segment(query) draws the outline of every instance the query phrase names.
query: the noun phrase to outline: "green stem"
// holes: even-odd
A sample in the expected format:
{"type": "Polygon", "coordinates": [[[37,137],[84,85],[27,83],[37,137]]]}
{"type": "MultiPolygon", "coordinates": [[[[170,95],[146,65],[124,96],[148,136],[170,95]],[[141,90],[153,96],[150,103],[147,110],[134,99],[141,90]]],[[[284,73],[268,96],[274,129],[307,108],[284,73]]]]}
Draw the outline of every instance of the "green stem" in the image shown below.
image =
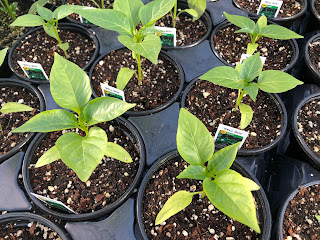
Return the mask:
{"type": "Polygon", "coordinates": [[[174,6],[174,10],[172,19],[173,23],[173,28],[177,27],[176,26],[177,12],[177,0],[174,6]]]}
{"type": "Polygon", "coordinates": [[[16,20],[16,17],[15,17],[11,8],[7,0],[4,0],[5,6],[3,6],[2,0],[1,2],[3,7],[7,9],[8,11],[9,16],[10,16],[13,21],[16,20]]]}
{"type": "Polygon", "coordinates": [[[141,62],[141,58],[140,54],[136,54],[138,67],[138,85],[141,86],[142,84],[143,77],[142,74],[141,62]]]}
{"type": "Polygon", "coordinates": [[[105,8],[104,1],[105,0],[101,0],[101,8],[104,9],[105,8]]]}
{"type": "Polygon", "coordinates": [[[239,89],[237,103],[236,101],[236,105],[234,109],[235,110],[237,110],[240,103],[245,93],[245,91],[241,89],[239,89]]]}
{"type": "MultiPolygon", "coordinates": [[[[92,2],[99,8],[102,8],[98,5],[100,4],[96,4],[98,3],[94,0],[89,0],[92,2]]],[[[103,1],[104,0],[102,0],[102,1],[103,1]]]]}
{"type": "MultiPolygon", "coordinates": [[[[59,44],[62,44],[61,40],[59,36],[57,28],[58,28],[58,23],[57,21],[54,27],[53,27],[55,35],[56,35],[56,39],[58,40],[59,44]]],[[[64,53],[66,58],[68,59],[69,57],[66,51],[67,50],[64,50],[62,49],[64,53]]]]}

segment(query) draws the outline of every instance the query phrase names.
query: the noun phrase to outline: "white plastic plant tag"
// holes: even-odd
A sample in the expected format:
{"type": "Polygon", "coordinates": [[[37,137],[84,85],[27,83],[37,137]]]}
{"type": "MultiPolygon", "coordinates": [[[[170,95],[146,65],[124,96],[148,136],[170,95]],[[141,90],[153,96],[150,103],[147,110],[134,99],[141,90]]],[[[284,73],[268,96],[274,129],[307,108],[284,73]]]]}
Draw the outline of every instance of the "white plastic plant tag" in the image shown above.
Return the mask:
{"type": "Polygon", "coordinates": [[[33,63],[21,61],[18,61],[18,63],[22,69],[29,79],[38,80],[49,80],[49,79],[44,70],[41,64],[37,63],[33,63]]]}
{"type": "Polygon", "coordinates": [[[155,26],[155,28],[162,32],[157,33],[157,34],[161,39],[162,46],[176,47],[176,28],[165,27],[155,26]]]}
{"type": "MultiPolygon", "coordinates": [[[[246,59],[252,56],[251,54],[242,54],[240,60],[241,65],[246,59]]],[[[260,58],[262,62],[263,66],[265,64],[266,58],[267,57],[260,56],[260,58]]]]}
{"type": "Polygon", "coordinates": [[[241,141],[239,148],[240,149],[245,141],[249,133],[245,131],[235,128],[226,125],[220,124],[219,125],[217,131],[214,137],[214,141],[216,145],[217,144],[224,145],[224,147],[227,146],[234,144],[241,141]]]}
{"type": "MultiPolygon", "coordinates": [[[[80,21],[81,23],[88,24],[93,24],[91,22],[84,18],[80,15],[79,14],[80,21]]],[[[83,8],[83,10],[92,9],[97,9],[94,7],[87,7],[83,8]]]]}
{"type": "Polygon", "coordinates": [[[103,95],[103,96],[114,97],[119,99],[125,101],[124,91],[123,93],[123,91],[116,88],[110,86],[106,84],[100,83],[101,88],[103,95]]]}
{"type": "Polygon", "coordinates": [[[276,18],[278,14],[283,3],[283,1],[281,0],[262,0],[258,9],[258,13],[257,14],[261,16],[261,15],[265,15],[266,17],[275,18],[276,18]]]}
{"type": "Polygon", "coordinates": [[[50,198],[46,197],[33,193],[30,193],[34,196],[43,202],[53,207],[64,211],[69,212],[76,214],[76,212],[75,212],[67,206],[61,202],[50,198]]]}

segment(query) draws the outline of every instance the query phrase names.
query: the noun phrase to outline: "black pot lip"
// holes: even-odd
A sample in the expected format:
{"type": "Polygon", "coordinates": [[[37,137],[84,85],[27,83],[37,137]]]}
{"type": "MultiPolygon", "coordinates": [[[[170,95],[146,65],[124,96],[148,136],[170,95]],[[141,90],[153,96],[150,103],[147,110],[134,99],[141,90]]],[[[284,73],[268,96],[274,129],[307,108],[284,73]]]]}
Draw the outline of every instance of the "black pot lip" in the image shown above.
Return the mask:
{"type": "MultiPolygon", "coordinates": [[[[167,102],[156,108],[150,110],[142,111],[130,111],[130,110],[123,114],[126,116],[130,116],[134,117],[139,116],[144,116],[153,114],[165,109],[172,105],[180,96],[182,92],[183,86],[184,88],[185,75],[182,67],[178,60],[171,54],[168,52],[161,50],[159,55],[166,57],[176,68],[178,72],[180,79],[180,85],[177,91],[173,97],[167,102]]],[[[108,50],[97,59],[96,60],[92,65],[89,72],[90,84],[91,85],[93,98],[97,98],[99,97],[95,92],[92,86],[92,81],[91,81],[93,73],[95,67],[99,62],[102,59],[111,52],[120,50],[127,49],[126,47],[122,46],[118,46],[108,50]]]]}
{"type": "Polygon", "coordinates": [[[309,96],[303,99],[298,105],[295,110],[293,115],[292,116],[292,126],[294,135],[298,142],[300,146],[303,150],[316,165],[320,167],[320,159],[307,145],[302,136],[298,130],[297,118],[298,114],[299,111],[304,104],[311,101],[316,100],[320,100],[320,93],[316,93],[314,94],[309,96]]]}
{"type": "Polygon", "coordinates": [[[13,213],[9,213],[1,215],[0,216],[0,222],[3,223],[11,221],[17,221],[22,220],[31,221],[35,221],[45,225],[48,227],[49,227],[54,231],[58,233],[60,237],[64,240],[70,240],[70,238],[64,230],[59,226],[55,223],[39,215],[28,212],[11,212],[13,213]]]}
{"type": "MultiPolygon", "coordinates": [[[[15,79],[3,78],[5,79],[0,79],[0,86],[3,85],[9,85],[22,86],[29,89],[30,91],[38,97],[40,104],[40,112],[44,111],[46,107],[45,100],[43,96],[38,89],[30,84],[25,82],[21,80],[15,79]]],[[[24,139],[21,143],[17,145],[12,149],[8,152],[0,157],[0,163],[1,163],[8,159],[21,150],[35,135],[35,133],[30,133],[27,138],[24,139]]]]}
{"type": "MultiPolygon", "coordinates": [[[[231,66],[234,67],[233,65],[229,63],[224,59],[220,56],[219,52],[216,50],[213,38],[219,30],[220,30],[233,24],[228,21],[229,20],[224,20],[224,21],[220,23],[214,28],[212,33],[210,37],[210,46],[212,50],[215,55],[221,62],[227,66],[231,66]]],[[[293,50],[293,56],[292,60],[289,65],[288,65],[284,68],[280,71],[287,72],[295,65],[298,60],[299,54],[299,48],[296,40],[294,39],[291,39],[287,40],[282,40],[284,41],[288,41],[293,50]]],[[[268,20],[268,23],[270,24],[280,25],[268,20]]],[[[250,19],[255,20],[257,20],[258,19],[254,17],[250,17],[250,19]]]]}
{"type": "Polygon", "coordinates": [[[28,168],[31,158],[30,160],[29,156],[33,150],[33,145],[37,142],[41,140],[47,133],[38,133],[33,140],[28,148],[24,157],[22,169],[23,180],[24,186],[26,190],[28,195],[35,204],[39,208],[45,212],[63,220],[73,221],[77,221],[92,220],[104,215],[106,215],[110,213],[118,207],[128,198],[135,188],[140,181],[143,172],[146,159],[145,146],[140,134],[136,128],[127,120],[122,117],[115,118],[121,124],[128,128],[131,132],[136,138],[137,144],[140,148],[140,164],[136,175],[131,185],[127,190],[121,197],[111,204],[97,211],[89,213],[81,214],[73,214],[61,213],[49,208],[39,200],[31,194],[33,191],[31,187],[28,168]]]}
{"type": "Polygon", "coordinates": [[[306,183],[307,184],[300,185],[290,193],[289,193],[287,197],[283,203],[279,211],[278,210],[276,229],[276,235],[277,235],[276,239],[279,240],[283,240],[283,236],[282,232],[283,226],[283,220],[285,211],[289,203],[295,195],[299,192],[301,188],[305,188],[313,185],[320,184],[320,180],[316,180],[318,181],[314,181],[306,183]]]}
{"type": "MultiPolygon", "coordinates": [[[[94,53],[92,57],[86,65],[81,69],[86,70],[91,66],[91,65],[98,55],[99,53],[99,47],[100,45],[95,33],[95,32],[92,31],[76,24],[66,23],[59,23],[59,29],[66,29],[73,30],[76,32],[80,32],[90,38],[94,41],[96,47],[94,53]]],[[[9,54],[8,61],[10,69],[18,78],[31,83],[36,84],[49,83],[49,81],[40,80],[36,80],[30,79],[20,74],[16,73],[13,67],[12,58],[13,53],[15,49],[26,36],[30,35],[35,33],[35,32],[40,30],[42,32],[44,31],[42,26],[40,26],[29,31],[17,40],[10,49],[9,54]]]]}
{"type": "Polygon", "coordinates": [[[316,0],[312,0],[311,5],[311,10],[313,14],[317,19],[319,22],[320,20],[320,15],[317,11],[315,7],[316,0]]]}
{"type": "MultiPolygon", "coordinates": [[[[149,240],[145,232],[143,225],[142,215],[143,195],[148,181],[157,170],[167,161],[171,159],[180,155],[176,149],[165,154],[156,160],[147,172],[144,177],[141,183],[139,188],[138,193],[136,204],[136,217],[140,234],[141,234],[143,240],[149,240]]],[[[238,163],[234,160],[233,166],[235,166],[242,175],[250,178],[254,181],[260,186],[260,190],[256,191],[255,192],[260,199],[262,204],[261,209],[264,217],[265,227],[261,233],[262,237],[261,239],[270,239],[271,233],[271,213],[269,203],[266,195],[264,191],[259,182],[254,175],[250,173],[246,170],[238,163]]]]}
{"type": "MultiPolygon", "coordinates": [[[[308,6],[308,1],[306,0],[301,0],[302,5],[303,3],[303,8],[299,13],[292,16],[285,17],[281,18],[272,18],[268,17],[268,21],[269,20],[276,22],[285,22],[297,19],[298,18],[304,14],[306,13],[308,6]]],[[[238,8],[247,13],[250,16],[259,17],[261,16],[257,14],[247,10],[240,5],[237,0],[233,0],[233,4],[238,8]]]]}
{"type": "MultiPolygon", "coordinates": [[[[253,149],[249,150],[241,149],[238,151],[237,156],[252,156],[260,154],[270,150],[271,149],[277,145],[282,139],[285,135],[286,130],[288,122],[287,112],[283,102],[279,96],[278,94],[264,92],[274,101],[277,106],[281,116],[281,131],[279,136],[277,136],[275,140],[269,144],[264,147],[257,149],[253,149]]],[[[198,80],[200,75],[199,75],[190,82],[185,89],[182,96],[181,101],[181,108],[185,108],[185,103],[186,97],[194,83],[198,80]]],[[[201,80],[204,81],[206,80],[201,80]]]]}
{"type": "MultiPolygon", "coordinates": [[[[308,67],[313,73],[315,75],[316,75],[320,82],[320,73],[317,69],[311,62],[309,55],[309,46],[313,40],[319,40],[320,42],[320,32],[309,39],[306,44],[304,50],[304,59],[308,67]]],[[[320,14],[319,17],[320,19],[320,14]]]]}

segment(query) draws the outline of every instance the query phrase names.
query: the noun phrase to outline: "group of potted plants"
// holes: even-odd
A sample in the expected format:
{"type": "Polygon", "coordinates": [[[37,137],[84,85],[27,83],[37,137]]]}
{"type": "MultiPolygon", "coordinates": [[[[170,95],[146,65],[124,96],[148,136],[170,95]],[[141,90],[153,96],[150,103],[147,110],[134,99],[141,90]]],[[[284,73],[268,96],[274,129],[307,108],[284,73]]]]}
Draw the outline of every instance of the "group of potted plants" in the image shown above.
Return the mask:
{"type": "MultiPolygon", "coordinates": [[[[22,179],[17,179],[17,188],[24,191],[26,201],[33,205],[23,213],[12,210],[0,216],[0,239],[108,239],[127,216],[123,209],[135,206],[135,214],[128,227],[133,233],[121,239],[317,239],[320,235],[319,183],[320,155],[319,121],[320,111],[319,93],[309,96],[296,106],[289,106],[292,116],[287,114],[288,103],[297,90],[305,88],[303,82],[310,75],[316,85],[320,83],[320,36],[316,34],[306,41],[304,48],[306,67],[298,76],[293,74],[299,58],[299,45],[306,29],[305,13],[319,7],[319,1],[313,1],[309,11],[307,1],[284,1],[277,17],[269,14],[265,8],[271,7],[257,1],[234,0],[219,12],[226,20],[216,24],[213,13],[222,0],[212,3],[202,0],[152,0],[76,1],[50,2],[46,0],[31,1],[22,13],[25,2],[0,0],[0,16],[4,15],[5,31],[11,31],[17,36],[0,42],[0,85],[1,89],[0,106],[0,175],[2,167],[20,157],[17,152],[23,152],[22,179]],[[269,170],[278,164],[268,160],[257,175],[261,157],[267,159],[289,140],[293,148],[301,148],[301,160],[311,164],[301,165],[318,178],[309,180],[308,175],[302,175],[304,185],[290,195],[279,212],[279,220],[272,216],[267,196],[273,181],[269,170]],[[188,64],[193,63],[193,59],[214,59],[212,65],[205,63],[199,67],[197,78],[186,76],[188,64]],[[304,206],[305,219],[295,221],[296,217],[304,206]],[[85,234],[76,233],[81,225],[85,234]],[[238,16],[227,12],[242,12],[238,16]],[[278,232],[270,232],[277,225],[278,232]]],[[[283,155],[292,155],[289,147],[283,155]]],[[[318,15],[309,21],[313,24],[318,15]]]]}

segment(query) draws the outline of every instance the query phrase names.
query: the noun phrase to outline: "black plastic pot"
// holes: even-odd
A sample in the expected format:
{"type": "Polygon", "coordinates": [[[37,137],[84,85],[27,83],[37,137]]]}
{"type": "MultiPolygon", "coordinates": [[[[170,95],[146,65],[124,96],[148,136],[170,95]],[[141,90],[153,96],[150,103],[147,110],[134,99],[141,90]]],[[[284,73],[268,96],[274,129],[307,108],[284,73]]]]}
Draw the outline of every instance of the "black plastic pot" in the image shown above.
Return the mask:
{"type": "MultiPolygon", "coordinates": [[[[91,65],[98,55],[99,53],[99,43],[97,37],[96,37],[94,32],[85,28],[75,24],[61,23],[59,25],[59,29],[71,30],[72,31],[80,33],[84,35],[89,39],[92,39],[94,42],[96,47],[93,55],[89,62],[81,69],[86,70],[91,66],[91,65]]],[[[25,39],[27,36],[37,34],[37,31],[44,32],[42,26],[37,28],[36,28],[21,37],[13,46],[10,50],[9,55],[9,66],[12,72],[19,78],[23,80],[31,83],[36,84],[48,83],[50,81],[42,80],[36,80],[30,79],[18,73],[14,70],[13,65],[12,56],[16,54],[15,49],[21,45],[21,40],[25,39]]]]}
{"type": "MultiPolygon", "coordinates": [[[[218,31],[231,25],[233,24],[226,20],[218,25],[214,28],[212,33],[210,37],[210,42],[211,48],[214,53],[221,62],[228,66],[234,66],[221,57],[219,53],[216,49],[215,47],[214,40],[213,42],[214,37],[218,31]]],[[[299,50],[297,42],[295,39],[289,39],[291,40],[287,40],[291,46],[293,50],[293,55],[291,63],[281,70],[281,71],[285,72],[289,72],[289,71],[297,62],[299,55],[299,50]]],[[[275,24],[269,21],[268,21],[269,24],[275,24]]],[[[257,19],[253,18],[251,19],[255,20],[257,19]]]]}
{"type": "MultiPolygon", "coordinates": [[[[309,39],[304,47],[304,58],[305,62],[308,67],[309,73],[308,71],[304,71],[306,77],[310,78],[315,83],[319,86],[320,86],[320,73],[317,69],[313,64],[310,59],[309,54],[309,45],[314,41],[319,41],[320,43],[320,32],[309,39]]],[[[320,26],[320,21],[319,24],[320,26]]]]}
{"type": "Polygon", "coordinates": [[[26,226],[30,223],[33,222],[37,222],[42,224],[50,228],[57,233],[58,233],[62,240],[70,240],[69,236],[67,235],[63,229],[53,222],[41,216],[32,213],[26,212],[17,212],[13,213],[9,213],[2,215],[0,215],[0,220],[1,228],[4,229],[6,224],[14,222],[14,226],[20,227],[18,226],[26,226]]]}
{"type": "Polygon", "coordinates": [[[121,117],[120,117],[115,120],[115,128],[121,128],[129,138],[134,139],[137,145],[140,156],[140,163],[139,168],[135,177],[131,185],[127,190],[121,197],[111,204],[97,211],[89,213],[81,214],[70,214],[55,210],[50,208],[38,199],[32,195],[33,191],[30,180],[31,177],[29,167],[33,162],[31,162],[33,155],[38,145],[45,136],[47,134],[37,134],[37,135],[32,142],[25,155],[22,170],[24,186],[29,196],[36,206],[47,213],[52,215],[60,219],[71,221],[81,221],[96,218],[110,213],[118,207],[128,198],[135,188],[138,183],[143,172],[144,167],[145,163],[145,153],[144,144],[141,137],[138,132],[133,126],[130,122],[121,117]]]}
{"type": "MultiPolygon", "coordinates": [[[[24,87],[26,88],[39,98],[40,104],[40,111],[44,111],[45,109],[45,102],[43,97],[39,90],[33,86],[25,82],[20,80],[10,79],[0,79],[0,87],[7,86],[15,86],[24,87]]],[[[0,163],[11,157],[23,148],[27,146],[27,145],[30,141],[35,135],[35,133],[30,133],[29,136],[4,155],[0,156],[0,163]]]]}
{"type": "MultiPolygon", "coordinates": [[[[179,153],[175,150],[164,155],[155,162],[146,174],[140,186],[138,194],[136,209],[136,213],[137,221],[139,229],[139,233],[144,240],[148,240],[147,236],[144,229],[142,216],[143,202],[143,197],[146,186],[149,180],[154,174],[157,171],[167,162],[179,156],[179,153]]],[[[259,189],[261,190],[253,192],[254,197],[257,204],[260,208],[257,212],[258,218],[258,222],[262,223],[261,226],[261,239],[265,240],[270,239],[271,229],[271,216],[269,204],[266,196],[262,188],[259,189]]],[[[243,176],[251,179],[260,185],[254,176],[248,173],[245,169],[235,162],[234,162],[231,168],[238,172],[243,176]]]]}
{"type": "MultiPolygon", "coordinates": [[[[143,116],[153,114],[167,108],[171,105],[176,101],[177,101],[181,94],[182,90],[184,86],[184,81],[185,77],[184,72],[179,62],[170,54],[164,51],[161,51],[159,55],[166,58],[170,61],[172,65],[174,65],[178,72],[180,79],[180,85],[178,90],[176,93],[169,101],[158,107],[150,110],[136,112],[134,111],[128,111],[123,115],[128,116],[143,116]]],[[[89,75],[90,81],[95,67],[99,62],[102,59],[112,51],[120,51],[127,48],[123,47],[118,47],[108,51],[103,55],[98,58],[93,64],[90,70],[89,75]]],[[[100,96],[93,90],[92,83],[91,82],[92,93],[93,91],[93,97],[96,98],[100,96]]]]}
{"type": "MultiPolygon", "coordinates": [[[[5,78],[10,77],[11,73],[12,74],[8,66],[8,51],[7,53],[3,63],[0,67],[0,78],[5,78]]],[[[4,49],[6,47],[0,46],[0,50],[4,49]]]]}

